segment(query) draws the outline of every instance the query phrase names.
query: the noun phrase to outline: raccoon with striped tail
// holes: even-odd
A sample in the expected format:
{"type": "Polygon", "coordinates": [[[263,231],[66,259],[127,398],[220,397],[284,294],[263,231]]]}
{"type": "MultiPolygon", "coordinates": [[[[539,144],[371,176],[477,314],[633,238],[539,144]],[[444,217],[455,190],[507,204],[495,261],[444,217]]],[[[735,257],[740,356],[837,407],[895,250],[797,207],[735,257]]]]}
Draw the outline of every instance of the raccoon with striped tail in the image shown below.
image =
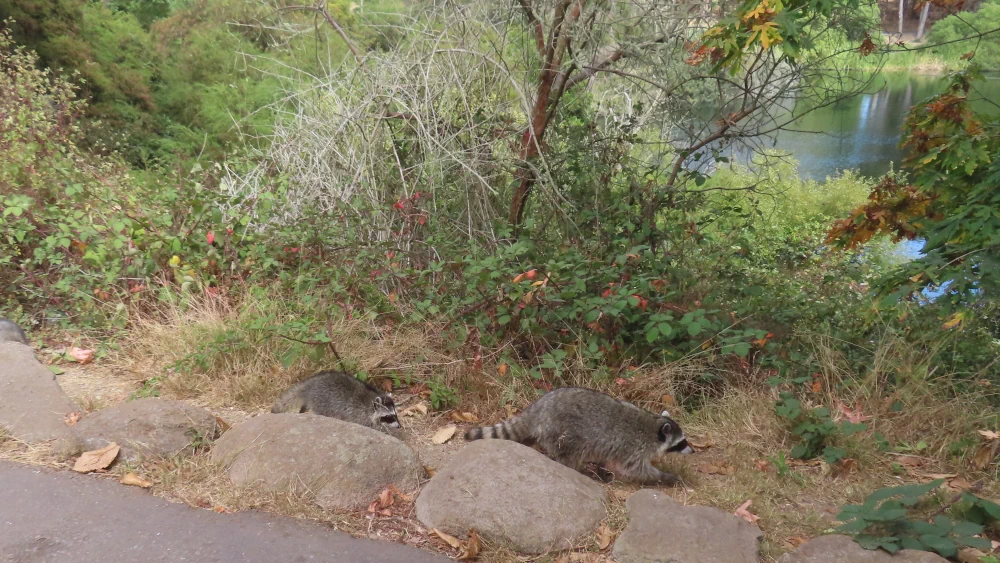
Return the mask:
{"type": "Polygon", "coordinates": [[[392,394],[380,392],[372,385],[346,373],[337,371],[322,371],[292,386],[281,395],[272,408],[271,413],[311,413],[347,421],[388,433],[390,428],[401,428],[392,394]]]}
{"type": "Polygon", "coordinates": [[[602,468],[602,477],[609,472],[619,479],[636,481],[646,485],[661,485],[677,483],[678,477],[653,466],[652,459],[667,452],[693,453],[682,430],[666,411],[657,416],[634,405],[594,390],[577,387],[567,387],[548,392],[511,419],[492,426],[471,428],[464,434],[467,441],[488,438],[513,440],[526,445],[537,445],[559,462],[580,472],[588,463],[595,463],[602,468]]]}

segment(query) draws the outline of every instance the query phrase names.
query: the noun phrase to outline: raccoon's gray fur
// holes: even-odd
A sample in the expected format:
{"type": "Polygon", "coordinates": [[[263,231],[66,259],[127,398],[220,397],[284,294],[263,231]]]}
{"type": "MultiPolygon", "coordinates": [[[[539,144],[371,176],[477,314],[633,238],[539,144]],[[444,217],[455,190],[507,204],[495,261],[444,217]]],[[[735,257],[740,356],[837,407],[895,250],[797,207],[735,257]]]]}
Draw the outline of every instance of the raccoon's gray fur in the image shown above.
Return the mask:
{"type": "Polygon", "coordinates": [[[307,412],[355,423],[386,432],[388,428],[400,428],[399,420],[391,394],[379,392],[375,387],[346,373],[337,371],[322,371],[303,381],[292,386],[281,395],[272,408],[271,413],[302,413],[307,412]]]}
{"type": "Polygon", "coordinates": [[[0,318],[0,342],[18,342],[27,345],[29,344],[26,336],[24,332],[16,323],[4,318],[0,318]]]}
{"type": "Polygon", "coordinates": [[[650,461],[658,455],[668,452],[692,453],[681,427],[664,411],[659,417],[634,405],[594,390],[577,387],[567,387],[548,392],[513,418],[490,427],[472,428],[466,432],[465,439],[496,438],[516,441],[528,445],[536,444],[557,461],[579,471],[589,463],[597,463],[601,477],[611,473],[617,478],[637,481],[646,484],[671,484],[678,480],[675,475],[657,469],[650,461]]]}

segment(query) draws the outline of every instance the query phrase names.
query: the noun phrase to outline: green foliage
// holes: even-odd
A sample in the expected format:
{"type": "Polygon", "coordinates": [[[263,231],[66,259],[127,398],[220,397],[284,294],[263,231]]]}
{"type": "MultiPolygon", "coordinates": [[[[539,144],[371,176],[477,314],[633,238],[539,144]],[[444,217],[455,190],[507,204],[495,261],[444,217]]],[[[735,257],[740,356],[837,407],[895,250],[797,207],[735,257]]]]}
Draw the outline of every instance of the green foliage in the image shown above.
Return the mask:
{"type": "Polygon", "coordinates": [[[961,60],[967,53],[974,53],[972,60],[985,70],[1000,71],[1000,33],[994,32],[973,40],[968,37],[996,29],[1000,23],[1000,0],[985,0],[976,12],[966,12],[950,15],[934,23],[927,37],[927,43],[941,45],[931,49],[931,52],[947,60],[961,60]]]}
{"type": "Polygon", "coordinates": [[[838,531],[851,534],[864,549],[882,549],[893,554],[902,549],[910,549],[935,552],[945,557],[954,557],[961,546],[991,550],[990,540],[974,536],[981,534],[986,523],[1000,519],[1000,505],[968,493],[961,494],[962,507],[949,504],[929,512],[930,508],[939,504],[934,495],[943,483],[943,478],[928,483],[903,485],[876,490],[868,496],[862,505],[845,505],[837,518],[844,523],[838,531]]]}
{"type": "Polygon", "coordinates": [[[830,410],[824,407],[804,408],[800,400],[791,393],[783,391],[775,407],[776,414],[790,425],[790,432],[799,438],[800,442],[791,451],[792,458],[809,459],[821,456],[831,465],[846,456],[846,450],[829,444],[839,437],[847,437],[855,433],[867,430],[867,425],[845,421],[837,423],[832,420],[830,410]]]}
{"type": "Polygon", "coordinates": [[[854,211],[850,217],[834,223],[829,239],[849,248],[865,243],[878,233],[892,234],[894,240],[920,238],[926,239],[922,257],[907,263],[884,285],[882,304],[890,307],[902,298],[914,299],[924,290],[946,287],[938,301],[957,311],[942,327],[953,328],[968,318],[965,307],[995,299],[1000,271],[996,260],[997,240],[1000,224],[996,211],[1000,206],[1000,197],[994,188],[1000,180],[1000,162],[993,157],[1000,146],[1000,120],[995,116],[980,115],[968,105],[972,81],[978,74],[975,68],[955,74],[945,92],[913,107],[907,120],[904,144],[911,151],[905,161],[909,184],[895,176],[888,176],[872,191],[867,204],[854,211]]]}

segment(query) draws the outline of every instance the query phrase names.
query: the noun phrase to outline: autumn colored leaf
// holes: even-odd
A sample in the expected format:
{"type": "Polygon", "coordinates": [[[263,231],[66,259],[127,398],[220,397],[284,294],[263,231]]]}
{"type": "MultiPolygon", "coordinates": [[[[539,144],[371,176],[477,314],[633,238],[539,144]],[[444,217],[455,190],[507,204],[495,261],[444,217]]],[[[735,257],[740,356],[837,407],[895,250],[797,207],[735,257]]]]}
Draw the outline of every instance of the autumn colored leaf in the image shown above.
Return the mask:
{"type": "Polygon", "coordinates": [[[125,485],[136,486],[143,488],[148,488],[152,486],[152,482],[149,481],[140,477],[137,474],[129,472],[120,479],[120,483],[125,485]]]}
{"type": "Polygon", "coordinates": [[[452,411],[449,416],[452,421],[460,423],[474,423],[478,422],[478,417],[471,413],[467,412],[452,411]]]}
{"type": "Polygon", "coordinates": [[[734,466],[728,465],[724,462],[718,462],[714,463],[710,462],[705,462],[696,466],[696,468],[699,472],[712,475],[730,475],[734,474],[736,469],[734,466]]]}
{"type": "Polygon", "coordinates": [[[971,466],[977,470],[985,470],[993,461],[996,456],[1000,441],[990,441],[990,442],[981,446],[972,457],[971,466]]]}
{"type": "Polygon", "coordinates": [[[432,466],[424,465],[423,467],[428,476],[432,478],[436,475],[436,468],[432,466]]]}
{"type": "Polygon", "coordinates": [[[71,346],[67,351],[67,356],[68,356],[80,364],[87,364],[93,361],[95,351],[92,349],[83,349],[73,346],[71,346]]]}
{"type": "Polygon", "coordinates": [[[73,470],[80,473],[87,473],[107,468],[113,463],[118,454],[120,449],[117,443],[112,443],[101,449],[84,452],[77,460],[74,465],[73,470]]]}
{"type": "Polygon", "coordinates": [[[477,557],[481,549],[481,541],[478,533],[472,528],[468,533],[468,540],[462,543],[457,560],[462,561],[466,561],[471,560],[477,557]]]}
{"type": "Polygon", "coordinates": [[[446,543],[450,546],[455,549],[459,549],[461,546],[461,541],[457,538],[451,535],[441,531],[435,528],[431,528],[431,533],[435,534],[446,543]]]}
{"type": "Polygon", "coordinates": [[[740,506],[734,513],[735,515],[740,517],[752,524],[757,522],[761,518],[748,510],[752,503],[752,500],[748,500],[740,506]]]}
{"type": "Polygon", "coordinates": [[[78,412],[73,412],[65,415],[64,418],[64,422],[67,426],[71,426],[78,422],[81,418],[81,414],[78,412]]]}
{"type": "Polygon", "coordinates": [[[215,418],[220,432],[224,432],[230,429],[231,425],[226,421],[220,417],[216,416],[215,418]]]}
{"type": "Polygon", "coordinates": [[[206,235],[206,240],[209,245],[213,245],[215,238],[215,236],[213,232],[209,231],[206,235]]]}
{"type": "Polygon", "coordinates": [[[440,445],[448,441],[455,435],[457,428],[455,425],[449,425],[439,429],[432,437],[431,440],[433,444],[440,445]]]}
{"type": "Polygon", "coordinates": [[[1000,434],[994,431],[988,430],[980,430],[977,432],[988,440],[995,440],[1000,439],[1000,434]]]}
{"type": "Polygon", "coordinates": [[[942,323],[942,329],[947,330],[954,328],[961,324],[965,318],[965,312],[957,312],[950,317],[943,325],[942,323]]]}
{"type": "Polygon", "coordinates": [[[858,50],[862,57],[866,57],[872,54],[876,50],[876,46],[873,41],[869,33],[865,33],[865,36],[858,50]]]}
{"type": "Polygon", "coordinates": [[[426,415],[428,411],[427,403],[421,402],[408,407],[399,413],[403,416],[409,416],[426,415]]]}
{"type": "Polygon", "coordinates": [[[508,365],[505,363],[500,363],[497,368],[499,376],[504,377],[506,374],[508,370],[508,365]]]}

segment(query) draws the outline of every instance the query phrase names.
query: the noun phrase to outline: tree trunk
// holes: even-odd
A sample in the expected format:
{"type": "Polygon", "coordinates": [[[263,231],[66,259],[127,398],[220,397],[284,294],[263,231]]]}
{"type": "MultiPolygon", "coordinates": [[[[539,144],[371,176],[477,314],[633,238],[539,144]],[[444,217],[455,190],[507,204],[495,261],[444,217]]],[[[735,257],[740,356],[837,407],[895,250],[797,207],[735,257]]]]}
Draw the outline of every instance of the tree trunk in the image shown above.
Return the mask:
{"type": "Polygon", "coordinates": [[[921,40],[924,34],[926,24],[928,17],[931,4],[929,0],[926,0],[924,4],[921,12],[917,34],[917,41],[921,40]]]}
{"type": "Polygon", "coordinates": [[[903,33],[904,24],[904,20],[905,0],[899,0],[900,4],[899,3],[898,22],[898,32],[901,37],[903,33]]]}

